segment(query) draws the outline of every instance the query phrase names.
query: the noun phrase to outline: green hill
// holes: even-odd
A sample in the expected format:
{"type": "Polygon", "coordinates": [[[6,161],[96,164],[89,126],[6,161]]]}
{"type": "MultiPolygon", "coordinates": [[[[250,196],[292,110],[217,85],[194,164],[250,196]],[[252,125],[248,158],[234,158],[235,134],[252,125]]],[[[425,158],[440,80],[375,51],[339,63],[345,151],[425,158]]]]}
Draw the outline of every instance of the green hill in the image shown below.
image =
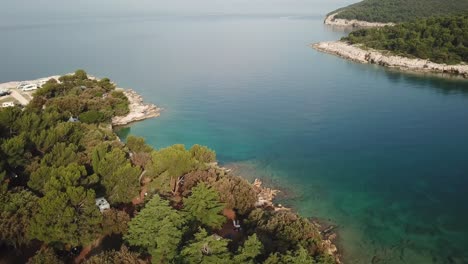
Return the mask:
{"type": "Polygon", "coordinates": [[[354,19],[371,22],[384,22],[382,23],[392,22],[397,23],[409,21],[418,18],[427,18],[432,16],[453,15],[459,15],[468,13],[468,0],[364,0],[364,1],[341,8],[330,13],[330,14],[339,12],[335,17],[349,20],[354,19]]]}
{"type": "Polygon", "coordinates": [[[347,37],[341,39],[352,44],[363,44],[368,47],[380,50],[387,50],[399,55],[428,59],[434,62],[440,63],[455,64],[463,62],[468,62],[468,15],[463,16],[457,16],[421,19],[410,22],[401,23],[395,26],[388,26],[381,28],[375,28],[358,30],[350,33],[347,37]]]}

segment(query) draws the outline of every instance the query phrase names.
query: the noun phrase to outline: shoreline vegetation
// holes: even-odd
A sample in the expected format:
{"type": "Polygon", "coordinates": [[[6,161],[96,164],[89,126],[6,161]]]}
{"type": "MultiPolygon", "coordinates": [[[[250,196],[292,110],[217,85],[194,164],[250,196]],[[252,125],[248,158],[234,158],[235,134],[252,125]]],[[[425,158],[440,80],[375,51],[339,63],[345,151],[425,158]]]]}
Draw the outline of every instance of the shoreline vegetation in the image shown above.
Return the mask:
{"type": "MultiPolygon", "coordinates": [[[[328,264],[341,263],[340,256],[334,243],[336,226],[306,219],[289,209],[273,202],[278,191],[262,186],[261,181],[249,182],[217,164],[215,152],[197,144],[188,149],[180,144],[161,149],[155,149],[145,143],[143,138],[128,136],[124,144],[111,128],[116,116],[128,116],[141,106],[150,107],[154,116],[157,108],[143,102],[143,98],[134,92],[126,94],[107,78],[98,80],[89,76],[80,69],[73,74],[51,79],[35,92],[27,105],[0,109],[0,257],[7,261],[23,261],[31,264],[48,263],[178,263],[182,264],[201,263],[224,263],[228,264],[255,263],[275,264],[304,263],[328,264]]],[[[131,117],[119,123],[131,122],[131,117]]]]}
{"type": "Polygon", "coordinates": [[[389,26],[385,25],[382,27],[374,23],[374,27],[360,29],[353,31],[339,41],[321,42],[311,45],[317,50],[342,57],[356,62],[374,64],[407,71],[436,73],[445,75],[460,76],[468,79],[468,34],[468,16],[464,16],[451,16],[426,18],[389,26]]]}
{"type": "Polygon", "coordinates": [[[412,21],[416,19],[422,19],[436,16],[461,15],[468,13],[468,1],[448,0],[364,0],[336,10],[329,13],[328,15],[333,14],[338,21],[356,21],[372,23],[378,23],[374,25],[390,23],[399,23],[412,21]]]}
{"type": "Polygon", "coordinates": [[[389,52],[371,49],[358,44],[354,45],[344,41],[330,41],[326,42],[320,42],[312,45],[313,48],[319,51],[338,56],[355,62],[373,64],[406,71],[430,73],[435,73],[450,77],[457,76],[468,78],[468,65],[451,65],[435,63],[430,61],[417,58],[411,58],[394,55],[389,52]]]}
{"type": "Polygon", "coordinates": [[[382,27],[387,26],[391,26],[396,25],[393,23],[370,22],[361,20],[353,19],[349,19],[339,18],[335,17],[341,12],[339,11],[334,13],[327,15],[324,21],[324,24],[332,26],[343,27],[361,28],[382,27]]]}
{"type": "MultiPolygon", "coordinates": [[[[142,96],[135,91],[131,89],[120,88],[116,88],[116,91],[121,91],[127,98],[129,102],[129,113],[125,115],[112,117],[112,126],[123,126],[135,122],[151,118],[158,117],[163,109],[156,106],[157,105],[145,103],[142,96]]],[[[57,81],[61,76],[59,75],[55,75],[53,76],[39,78],[34,80],[22,81],[13,81],[4,83],[0,83],[0,89],[11,90],[13,91],[12,96],[17,96],[20,91],[16,89],[19,85],[23,83],[30,84],[37,84],[49,80],[53,79],[57,81]]],[[[27,98],[15,98],[21,105],[26,106],[32,98],[28,96],[27,98]]],[[[91,80],[95,80],[99,81],[101,80],[93,76],[87,76],[91,80]]],[[[72,74],[65,74],[68,75],[74,75],[72,74]]]]}

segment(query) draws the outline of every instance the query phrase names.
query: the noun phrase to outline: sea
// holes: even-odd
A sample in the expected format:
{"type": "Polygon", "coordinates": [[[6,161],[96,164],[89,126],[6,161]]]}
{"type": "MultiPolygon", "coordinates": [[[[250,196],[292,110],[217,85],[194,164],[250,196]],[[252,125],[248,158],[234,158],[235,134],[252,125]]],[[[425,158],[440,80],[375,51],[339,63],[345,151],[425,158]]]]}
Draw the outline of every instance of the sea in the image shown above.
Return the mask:
{"type": "Polygon", "coordinates": [[[122,12],[118,14],[64,15],[46,16],[39,12],[26,17],[18,14],[0,18],[0,82],[31,79],[72,72],[77,69],[84,69],[91,75],[111,78],[119,87],[132,88],[143,96],[146,101],[164,108],[160,117],[139,122],[119,130],[119,135],[124,138],[129,134],[144,137],[147,143],[159,149],[179,142],[188,148],[195,144],[203,144],[216,151],[219,162],[251,180],[258,178],[282,191],[277,202],[293,208],[305,217],[313,217],[329,221],[337,226],[339,247],[346,263],[403,263],[418,264],[447,263],[468,263],[468,80],[427,74],[406,73],[373,65],[355,63],[312,49],[311,44],[321,41],[336,40],[346,35],[350,29],[335,28],[322,24],[327,12],[349,3],[344,1],[295,0],[303,9],[263,11],[262,6],[240,12],[208,12],[197,11],[171,12],[122,12]]]}

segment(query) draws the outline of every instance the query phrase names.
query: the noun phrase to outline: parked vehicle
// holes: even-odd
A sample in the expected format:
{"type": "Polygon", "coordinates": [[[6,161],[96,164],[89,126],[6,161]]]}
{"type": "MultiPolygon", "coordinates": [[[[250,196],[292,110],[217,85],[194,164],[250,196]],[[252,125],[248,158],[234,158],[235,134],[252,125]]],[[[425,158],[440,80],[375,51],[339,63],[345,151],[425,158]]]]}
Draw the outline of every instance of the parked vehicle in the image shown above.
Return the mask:
{"type": "Polygon", "coordinates": [[[8,94],[12,93],[8,90],[5,90],[4,89],[0,90],[0,96],[10,95],[8,94]]]}
{"type": "Polygon", "coordinates": [[[23,82],[19,83],[19,85],[15,88],[19,89],[23,89],[25,86],[29,85],[29,83],[23,82]]]}
{"type": "Polygon", "coordinates": [[[28,91],[37,90],[38,88],[37,84],[29,84],[25,86],[22,89],[22,91],[28,91]]]}

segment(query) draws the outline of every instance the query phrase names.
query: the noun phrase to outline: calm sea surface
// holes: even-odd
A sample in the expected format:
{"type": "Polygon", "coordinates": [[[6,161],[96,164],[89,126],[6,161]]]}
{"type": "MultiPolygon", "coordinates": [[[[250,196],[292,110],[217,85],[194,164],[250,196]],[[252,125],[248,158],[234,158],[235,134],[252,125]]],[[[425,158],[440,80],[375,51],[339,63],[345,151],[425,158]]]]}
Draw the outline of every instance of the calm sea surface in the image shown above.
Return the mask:
{"type": "Polygon", "coordinates": [[[160,118],[140,122],[121,132],[145,137],[150,144],[158,148],[182,142],[188,147],[197,142],[215,149],[221,162],[249,178],[260,177],[286,190],[281,203],[295,207],[302,215],[329,219],[338,225],[347,263],[468,263],[468,82],[396,72],[373,66],[357,64],[313,50],[308,44],[320,41],[339,39],[345,33],[324,26],[322,14],[338,6],[325,7],[318,3],[321,9],[306,17],[294,15],[247,15],[173,16],[79,17],[75,19],[28,21],[5,21],[0,24],[0,82],[28,79],[70,72],[82,67],[94,75],[113,78],[120,86],[136,89],[148,101],[166,108],[160,118]]]}

